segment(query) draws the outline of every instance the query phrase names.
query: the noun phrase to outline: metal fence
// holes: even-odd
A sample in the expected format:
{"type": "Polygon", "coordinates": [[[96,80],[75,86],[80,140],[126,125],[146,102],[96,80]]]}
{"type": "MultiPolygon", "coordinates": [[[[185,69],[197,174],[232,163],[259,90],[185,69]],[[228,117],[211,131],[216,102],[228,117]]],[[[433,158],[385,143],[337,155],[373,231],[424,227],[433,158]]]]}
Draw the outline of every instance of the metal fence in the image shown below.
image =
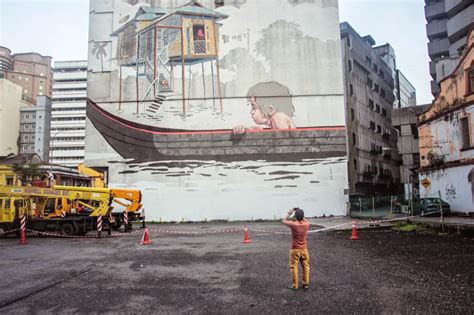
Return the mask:
{"type": "Polygon", "coordinates": [[[358,218],[390,218],[403,213],[407,213],[410,209],[405,206],[405,202],[402,195],[394,195],[390,196],[362,197],[349,197],[349,213],[351,217],[358,218]]]}

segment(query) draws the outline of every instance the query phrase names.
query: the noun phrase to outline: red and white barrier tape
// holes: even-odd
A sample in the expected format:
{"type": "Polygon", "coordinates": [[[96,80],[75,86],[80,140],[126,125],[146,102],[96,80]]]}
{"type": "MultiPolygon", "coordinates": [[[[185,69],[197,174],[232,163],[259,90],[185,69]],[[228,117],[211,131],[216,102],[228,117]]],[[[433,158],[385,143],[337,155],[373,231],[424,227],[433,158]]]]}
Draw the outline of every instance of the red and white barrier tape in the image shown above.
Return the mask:
{"type": "Polygon", "coordinates": [[[6,231],[3,231],[2,235],[3,234],[7,234],[15,232],[20,231],[20,228],[15,229],[6,231]]]}
{"type": "Polygon", "coordinates": [[[193,235],[214,234],[226,233],[230,233],[242,231],[244,230],[244,228],[240,228],[228,229],[212,231],[181,231],[173,230],[155,229],[149,228],[149,231],[166,234],[174,234],[193,235]]]}
{"type": "MultiPolygon", "coordinates": [[[[156,229],[150,228],[149,231],[152,232],[167,234],[188,235],[199,235],[212,234],[231,233],[243,231],[246,229],[244,228],[236,228],[219,230],[211,231],[182,231],[174,230],[156,229]]],[[[356,225],[369,224],[374,224],[391,222],[405,220],[425,216],[432,214],[438,213],[441,211],[437,211],[415,216],[409,216],[397,218],[381,220],[371,221],[360,221],[356,222],[356,225]]],[[[45,232],[28,229],[24,229],[27,231],[40,234],[54,237],[67,238],[98,238],[98,236],[77,236],[63,235],[56,233],[45,232]]],[[[333,226],[319,229],[312,230],[308,231],[308,234],[316,233],[331,230],[348,225],[352,225],[352,222],[348,222],[333,226]]],[[[274,231],[266,230],[255,228],[249,228],[249,230],[262,233],[275,234],[281,234],[288,235],[292,233],[289,231],[285,232],[281,231],[274,231]]],[[[105,235],[105,237],[120,237],[128,235],[136,235],[133,233],[122,233],[120,234],[105,235]]],[[[20,231],[20,229],[15,229],[13,230],[5,231],[4,234],[20,231]]]]}
{"type": "MultiPolygon", "coordinates": [[[[375,224],[399,221],[425,216],[432,214],[438,213],[441,211],[433,211],[435,212],[431,212],[424,214],[422,214],[415,216],[404,217],[389,219],[373,221],[355,221],[356,225],[371,224],[375,224]]],[[[308,231],[308,234],[316,233],[330,230],[334,229],[348,225],[352,225],[352,222],[346,222],[348,223],[344,223],[337,225],[329,227],[318,229],[308,231]]],[[[288,235],[292,233],[291,232],[273,231],[258,229],[252,228],[250,229],[257,232],[273,234],[284,234],[288,235]]]]}
{"type": "MultiPolygon", "coordinates": [[[[96,235],[94,236],[92,235],[88,236],[86,235],[82,236],[72,235],[63,235],[56,233],[45,232],[28,229],[25,230],[33,233],[37,233],[41,235],[43,235],[61,238],[82,238],[93,239],[100,238],[96,235]]],[[[121,237],[130,235],[134,235],[136,234],[128,233],[123,233],[121,234],[103,235],[102,238],[119,237],[121,237]]]]}

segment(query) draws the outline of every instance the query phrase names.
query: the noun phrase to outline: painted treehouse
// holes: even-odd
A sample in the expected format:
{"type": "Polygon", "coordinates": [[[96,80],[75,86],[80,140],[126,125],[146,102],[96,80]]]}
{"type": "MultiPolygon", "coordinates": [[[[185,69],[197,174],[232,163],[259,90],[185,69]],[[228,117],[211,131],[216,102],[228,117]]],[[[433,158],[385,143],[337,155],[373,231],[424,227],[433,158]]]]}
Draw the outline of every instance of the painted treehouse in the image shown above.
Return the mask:
{"type": "MultiPolygon", "coordinates": [[[[168,97],[181,98],[183,103],[183,115],[186,111],[186,70],[190,71],[190,66],[202,63],[202,69],[204,73],[204,63],[211,62],[212,92],[212,99],[220,98],[218,51],[218,21],[225,19],[228,16],[207,8],[195,1],[193,1],[185,5],[175,8],[140,7],[134,18],[113,32],[112,36],[118,36],[116,60],[120,68],[120,84],[122,84],[122,67],[132,67],[136,69],[137,101],[137,114],[143,113],[150,118],[157,114],[158,109],[168,97]],[[175,79],[175,71],[179,67],[181,71],[180,82],[175,79]],[[145,93],[141,92],[139,84],[143,84],[143,80],[146,85],[145,93]]],[[[121,92],[119,102],[121,103],[121,92]]]]}

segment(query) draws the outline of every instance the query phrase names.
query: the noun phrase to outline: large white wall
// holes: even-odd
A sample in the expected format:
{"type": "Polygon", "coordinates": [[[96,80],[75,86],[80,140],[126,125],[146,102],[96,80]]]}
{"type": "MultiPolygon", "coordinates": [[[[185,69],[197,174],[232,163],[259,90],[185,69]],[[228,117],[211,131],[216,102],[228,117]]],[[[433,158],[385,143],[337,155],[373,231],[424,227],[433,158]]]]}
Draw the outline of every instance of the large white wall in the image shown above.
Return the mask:
{"type": "MultiPolygon", "coordinates": [[[[136,103],[125,103],[118,107],[119,87],[122,86],[122,99],[131,101],[135,100],[135,70],[122,68],[122,83],[119,82],[119,67],[114,57],[117,50],[117,37],[109,35],[134,16],[140,6],[150,5],[166,7],[185,4],[189,1],[150,1],[91,0],[90,11],[88,73],[88,97],[108,111],[125,119],[161,127],[192,129],[231,129],[239,124],[249,125],[253,123],[245,94],[252,85],[262,82],[275,81],[287,87],[291,92],[295,109],[294,120],[297,127],[345,126],[338,5],[336,0],[297,1],[285,0],[243,1],[225,1],[225,5],[215,10],[230,17],[221,21],[219,33],[219,61],[224,113],[216,113],[208,100],[204,105],[191,99],[187,116],[180,115],[181,101],[166,103],[162,108],[166,116],[160,121],[139,117],[135,114],[136,103]],[[94,53],[100,45],[103,49],[103,57],[94,53]],[[266,40],[261,42],[263,30],[267,35],[266,40]]],[[[91,166],[109,167],[109,185],[142,189],[147,218],[151,220],[162,220],[265,219],[281,217],[288,208],[297,206],[303,208],[308,216],[331,215],[345,215],[348,183],[346,157],[300,160],[284,162],[250,161],[229,162],[203,161],[168,161],[144,162],[127,160],[119,156],[87,119],[85,163],[91,166]]],[[[210,96],[211,63],[205,63],[205,87],[202,91],[203,79],[201,64],[186,68],[187,84],[192,97],[210,96]]],[[[214,9],[214,1],[198,1],[208,8],[214,9]]],[[[176,80],[180,80],[181,70],[177,69],[176,80]]]]}

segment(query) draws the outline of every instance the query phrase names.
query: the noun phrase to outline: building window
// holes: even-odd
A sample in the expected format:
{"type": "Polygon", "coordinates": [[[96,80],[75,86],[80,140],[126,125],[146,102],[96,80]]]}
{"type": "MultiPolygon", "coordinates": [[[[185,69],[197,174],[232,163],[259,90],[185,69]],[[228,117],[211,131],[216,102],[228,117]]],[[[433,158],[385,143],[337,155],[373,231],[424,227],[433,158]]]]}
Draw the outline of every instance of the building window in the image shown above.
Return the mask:
{"type": "Polygon", "coordinates": [[[371,99],[369,99],[368,103],[370,108],[373,109],[374,105],[374,101],[371,99]]]}
{"type": "Polygon", "coordinates": [[[356,170],[358,169],[357,166],[357,161],[358,160],[354,159],[354,170],[358,171],[356,170]]]}
{"type": "Polygon", "coordinates": [[[382,88],[380,94],[384,99],[385,97],[386,93],[385,95],[385,90],[383,89],[382,88]]]}
{"type": "Polygon", "coordinates": [[[382,108],[382,113],[380,114],[384,117],[386,117],[387,113],[386,109],[382,108]]]}
{"type": "Polygon", "coordinates": [[[418,139],[419,137],[418,128],[416,124],[412,124],[410,126],[411,128],[411,132],[413,136],[414,139],[418,139]]]}
{"type": "Polygon", "coordinates": [[[462,145],[462,149],[467,149],[471,147],[471,137],[469,129],[469,121],[468,117],[465,117],[460,119],[461,125],[462,145]]]}
{"type": "Polygon", "coordinates": [[[469,69],[468,70],[467,90],[467,94],[469,94],[474,93],[474,65],[472,65],[473,68],[469,69]]]}
{"type": "Polygon", "coordinates": [[[354,121],[355,119],[355,113],[353,108],[351,108],[351,121],[354,121]]]}
{"type": "Polygon", "coordinates": [[[356,143],[356,134],[354,133],[352,133],[353,144],[355,147],[356,143]]]}
{"type": "Polygon", "coordinates": [[[13,184],[13,176],[6,176],[6,185],[8,186],[12,186],[13,184]]]}
{"type": "Polygon", "coordinates": [[[379,91],[379,87],[376,83],[374,86],[374,91],[378,93],[379,91]]]}
{"type": "Polygon", "coordinates": [[[380,113],[380,105],[376,104],[375,109],[376,112],[379,113],[380,113]]]}
{"type": "Polygon", "coordinates": [[[383,134],[382,133],[382,129],[380,125],[377,125],[377,133],[383,134]]]}
{"type": "Polygon", "coordinates": [[[350,96],[353,96],[354,93],[353,86],[354,85],[350,84],[350,96]]]}

